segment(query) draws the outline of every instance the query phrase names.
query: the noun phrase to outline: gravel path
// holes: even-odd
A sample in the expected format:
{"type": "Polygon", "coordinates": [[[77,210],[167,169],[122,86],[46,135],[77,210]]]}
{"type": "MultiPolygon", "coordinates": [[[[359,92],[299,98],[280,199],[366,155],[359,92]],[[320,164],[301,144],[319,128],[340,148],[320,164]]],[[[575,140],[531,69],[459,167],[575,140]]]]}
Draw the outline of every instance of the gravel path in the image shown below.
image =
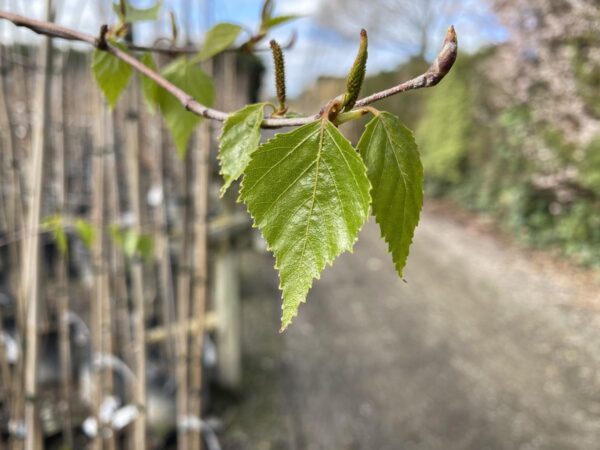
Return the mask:
{"type": "Polygon", "coordinates": [[[306,305],[288,332],[277,334],[278,296],[270,257],[246,256],[247,298],[244,307],[246,334],[246,379],[242,401],[230,412],[225,440],[226,449],[371,450],[425,449],[429,450],[540,449],[600,449],[600,315],[590,305],[600,301],[600,289],[579,285],[576,278],[530,262],[526,255],[477,230],[431,213],[425,213],[414,243],[403,283],[395,274],[375,223],[368,223],[353,254],[343,255],[316,283],[306,305]]]}

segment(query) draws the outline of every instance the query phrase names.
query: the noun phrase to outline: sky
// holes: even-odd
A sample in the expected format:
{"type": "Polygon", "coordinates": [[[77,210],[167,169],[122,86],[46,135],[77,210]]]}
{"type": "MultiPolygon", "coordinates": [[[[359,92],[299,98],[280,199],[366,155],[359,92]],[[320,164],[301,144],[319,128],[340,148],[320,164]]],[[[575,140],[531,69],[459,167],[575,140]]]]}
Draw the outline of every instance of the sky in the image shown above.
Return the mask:
{"type": "MultiPolygon", "coordinates": [[[[289,96],[297,96],[320,76],[344,76],[352,65],[358,42],[358,33],[355,41],[344,38],[319,24],[315,17],[323,0],[277,0],[275,14],[300,14],[302,18],[274,30],[271,36],[281,42],[287,42],[295,31],[298,37],[295,46],[285,53],[289,96]]],[[[151,43],[158,32],[168,33],[167,11],[174,10],[182,29],[191,28],[192,41],[200,43],[204,33],[211,25],[224,21],[242,24],[254,29],[258,26],[262,0],[164,0],[163,17],[160,24],[152,23],[139,24],[135,34],[140,43],[151,43]]],[[[506,38],[504,31],[487,7],[487,2],[483,0],[460,0],[461,6],[453,17],[448,18],[448,25],[454,24],[458,31],[461,51],[472,51],[484,45],[500,42],[506,38]]],[[[115,20],[110,5],[110,0],[54,0],[57,7],[56,22],[92,34],[104,23],[110,23],[115,20]]],[[[375,46],[371,43],[369,50],[368,73],[372,74],[385,70],[391,70],[405,59],[407,55],[375,46]]],[[[36,18],[43,19],[45,0],[0,0],[0,9],[36,18]]],[[[36,39],[33,33],[27,30],[18,30],[10,24],[0,24],[0,39],[5,42],[15,39],[22,40],[36,39]]],[[[269,54],[265,52],[263,56],[267,70],[265,83],[265,95],[270,96],[273,91],[272,73],[269,54]]],[[[152,6],[156,0],[129,0],[136,7],[152,6]]],[[[440,34],[440,44],[443,37],[443,30],[435,31],[440,34]]]]}

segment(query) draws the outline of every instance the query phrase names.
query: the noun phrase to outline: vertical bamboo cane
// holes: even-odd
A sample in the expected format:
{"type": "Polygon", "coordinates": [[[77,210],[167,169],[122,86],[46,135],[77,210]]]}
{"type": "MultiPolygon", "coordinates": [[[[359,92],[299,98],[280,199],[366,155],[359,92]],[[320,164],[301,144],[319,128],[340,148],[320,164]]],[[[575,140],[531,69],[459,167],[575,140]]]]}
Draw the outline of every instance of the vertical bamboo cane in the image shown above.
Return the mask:
{"type": "MultiPolygon", "coordinates": [[[[104,350],[103,346],[102,331],[103,322],[102,315],[103,310],[102,305],[104,295],[104,284],[102,278],[102,272],[106,270],[103,255],[104,240],[103,236],[104,218],[104,156],[107,150],[105,106],[95,90],[95,109],[94,144],[92,162],[92,185],[91,208],[91,220],[94,226],[99,232],[92,246],[93,286],[92,300],[90,307],[90,316],[93,353],[102,354],[104,350]]],[[[94,416],[99,420],[99,412],[102,399],[103,374],[100,369],[94,368],[92,382],[92,404],[94,416]]],[[[101,438],[96,436],[91,439],[90,450],[100,450],[102,446],[101,438]]]]}
{"type": "MultiPolygon", "coordinates": [[[[9,188],[10,195],[7,204],[7,209],[13,213],[8,215],[7,231],[12,232],[16,231],[20,225],[22,211],[19,188],[20,184],[16,166],[15,136],[14,127],[12,126],[9,107],[8,93],[6,83],[6,78],[2,69],[0,71],[0,126],[5,132],[3,146],[4,165],[3,170],[6,173],[3,177],[9,188]]],[[[0,49],[0,61],[4,58],[7,50],[4,47],[0,49]]],[[[3,70],[10,64],[3,62],[2,64],[3,70]]]]}
{"type": "Polygon", "coordinates": [[[2,216],[0,222],[0,229],[10,234],[14,232],[15,228],[15,211],[11,204],[14,199],[13,161],[14,157],[13,134],[9,116],[8,103],[5,95],[4,82],[5,74],[4,76],[3,68],[9,65],[4,62],[5,48],[0,46],[0,59],[1,63],[0,76],[0,141],[3,151],[0,155],[0,172],[2,175],[2,183],[0,183],[1,192],[0,195],[2,203],[2,216]]]}
{"type": "MultiPolygon", "coordinates": [[[[2,178],[3,182],[0,186],[8,195],[3,203],[5,219],[5,232],[9,235],[13,235],[18,229],[20,222],[20,208],[17,208],[18,194],[18,179],[15,169],[14,131],[11,123],[7,97],[4,72],[0,68],[0,129],[4,130],[2,145],[2,178]]],[[[7,359],[4,345],[0,345],[0,353],[2,397],[4,404],[8,406],[10,416],[15,418],[17,398],[18,393],[13,390],[13,380],[7,359]]],[[[9,267],[19,267],[19,245],[9,244],[8,252],[9,256],[9,267]]],[[[15,292],[19,292],[18,271],[9,269],[9,277],[8,284],[15,292]]],[[[4,60],[6,50],[3,46],[0,50],[0,58],[3,69],[9,65],[4,60]]],[[[3,331],[3,318],[0,313],[0,331],[3,331]]]]}
{"type": "Polygon", "coordinates": [[[188,338],[187,323],[189,315],[190,283],[191,279],[190,272],[190,253],[189,248],[191,240],[191,207],[190,203],[191,191],[191,158],[192,152],[187,152],[184,167],[184,175],[183,180],[184,196],[183,232],[178,264],[177,285],[178,338],[176,371],[177,381],[177,396],[178,450],[189,450],[189,431],[182,426],[182,420],[187,417],[189,409],[188,403],[189,399],[188,368],[189,363],[188,356],[188,338]]]}
{"type": "MultiPolygon", "coordinates": [[[[207,223],[208,197],[210,170],[210,155],[211,133],[210,124],[204,123],[197,134],[199,139],[193,150],[195,171],[193,199],[194,197],[194,269],[192,303],[192,316],[199,324],[192,334],[191,356],[190,393],[190,415],[201,418],[202,412],[202,360],[204,340],[204,326],[207,286],[207,223]]],[[[191,434],[191,448],[195,450],[202,450],[202,435],[201,430],[194,430],[191,434]]]]}
{"type": "Polygon", "coordinates": [[[176,337],[173,331],[175,315],[174,293],[171,266],[170,241],[167,231],[167,220],[165,202],[164,166],[162,162],[163,155],[161,125],[158,116],[151,119],[154,123],[148,127],[148,132],[154,133],[149,143],[152,154],[152,171],[151,175],[153,187],[159,189],[162,197],[157,205],[153,205],[152,214],[154,241],[154,252],[158,267],[158,289],[161,302],[161,320],[168,334],[165,340],[165,347],[168,360],[168,369],[174,379],[175,375],[174,365],[175,359],[176,337]]]}
{"type": "MultiPolygon", "coordinates": [[[[59,339],[61,370],[61,381],[63,409],[63,439],[67,448],[73,448],[73,438],[70,402],[71,398],[71,362],[70,339],[68,313],[69,309],[69,286],[67,272],[67,256],[61,253],[59,256],[57,278],[58,287],[57,312],[59,331],[59,339]]],[[[66,67],[66,56],[64,56],[62,62],[57,85],[56,98],[54,103],[56,116],[62,118],[55,133],[55,160],[56,192],[59,213],[64,215],[65,207],[65,192],[66,188],[65,169],[65,141],[64,136],[66,123],[65,116],[64,94],[65,80],[64,74],[66,67]]]]}
{"type": "MultiPolygon", "coordinates": [[[[113,355],[113,320],[112,307],[109,286],[108,250],[105,241],[100,237],[101,270],[97,280],[100,285],[98,299],[100,312],[99,317],[101,348],[102,354],[113,355]]],[[[107,197],[108,186],[118,181],[109,182],[108,176],[110,168],[110,154],[114,159],[115,145],[115,139],[114,135],[115,125],[114,112],[110,111],[105,106],[104,110],[105,136],[104,141],[106,145],[102,157],[103,172],[101,214],[102,230],[106,221],[107,197]]],[[[112,370],[102,371],[101,378],[101,395],[104,400],[112,395],[114,390],[114,379],[112,370]]],[[[114,450],[116,445],[114,433],[109,429],[101,435],[103,447],[107,450],[114,450]]]]}
{"type": "MultiPolygon", "coordinates": [[[[11,397],[10,389],[12,385],[12,378],[8,359],[7,358],[6,345],[0,338],[0,396],[5,406],[10,405],[11,397]]],[[[1,308],[0,310],[0,334],[6,331],[3,329],[4,319],[1,308]]],[[[0,438],[0,450],[4,447],[0,438]]]]}
{"type": "MultiPolygon", "coordinates": [[[[133,317],[134,327],[133,351],[135,360],[135,370],[137,381],[135,392],[135,399],[140,410],[140,414],[135,423],[134,434],[135,449],[145,450],[146,446],[146,414],[145,410],[146,400],[146,348],[145,325],[145,302],[143,288],[143,270],[140,257],[136,256],[133,260],[131,267],[134,313],[133,317]]],[[[133,214],[133,231],[139,236],[141,232],[141,217],[139,165],[139,125],[136,110],[132,114],[128,114],[126,121],[126,151],[125,158],[127,166],[129,204],[133,214]]],[[[137,89],[132,89],[129,94],[133,96],[137,95],[137,89]]],[[[132,101],[130,105],[135,105],[138,101],[132,101]]]]}
{"type": "MultiPolygon", "coordinates": [[[[114,317],[114,328],[117,332],[114,338],[117,347],[120,351],[124,360],[129,367],[133,367],[135,363],[132,351],[132,338],[129,305],[129,298],[126,277],[123,251],[113,241],[110,245],[109,259],[110,263],[110,271],[107,277],[110,281],[110,286],[106,289],[112,289],[112,296],[115,300],[114,313],[110,312],[111,317],[114,317]]],[[[117,176],[111,182],[107,183],[107,204],[108,222],[117,223],[120,216],[120,207],[119,203],[120,188],[117,176]]],[[[105,167],[106,173],[118,174],[118,169],[114,150],[107,155],[105,167]]],[[[125,437],[127,447],[133,445],[129,432],[125,437]]]]}
{"type": "MultiPolygon", "coordinates": [[[[32,184],[30,208],[28,212],[26,233],[23,243],[24,249],[22,286],[26,303],[26,332],[25,341],[26,345],[24,383],[26,400],[25,411],[25,420],[27,431],[25,442],[25,450],[37,450],[41,444],[41,435],[38,422],[37,397],[38,326],[39,288],[39,237],[37,230],[41,218],[44,151],[46,140],[46,132],[49,115],[49,107],[51,56],[52,43],[50,38],[43,38],[40,48],[36,98],[33,110],[34,118],[31,159],[32,163],[30,167],[32,184]]],[[[46,17],[49,22],[53,19],[52,0],[46,0],[46,17]]]]}
{"type": "MultiPolygon", "coordinates": [[[[125,269],[125,263],[122,251],[114,244],[110,246],[110,274],[111,288],[115,302],[115,309],[114,313],[117,332],[116,339],[119,343],[118,347],[122,354],[124,359],[128,366],[133,366],[134,360],[131,347],[132,343],[132,338],[128,300],[128,296],[125,269]]],[[[120,189],[117,180],[107,185],[107,206],[109,217],[108,219],[110,223],[117,223],[120,213],[119,199],[120,189]]],[[[117,168],[115,155],[112,151],[107,158],[106,173],[117,173],[117,168]]]]}

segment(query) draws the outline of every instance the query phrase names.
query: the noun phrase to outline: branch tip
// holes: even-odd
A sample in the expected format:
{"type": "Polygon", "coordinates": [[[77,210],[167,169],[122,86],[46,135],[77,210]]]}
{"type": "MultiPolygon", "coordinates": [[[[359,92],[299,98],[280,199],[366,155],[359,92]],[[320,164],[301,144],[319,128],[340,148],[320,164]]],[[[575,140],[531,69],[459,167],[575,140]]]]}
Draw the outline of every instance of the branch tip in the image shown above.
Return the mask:
{"type": "MultiPolygon", "coordinates": [[[[74,41],[84,42],[96,48],[105,50],[151,79],[172,95],[188,110],[200,116],[217,121],[223,122],[229,117],[229,113],[207,107],[197,102],[186,93],[171,83],[155,71],[145,66],[137,59],[119,47],[113,46],[107,41],[107,35],[110,30],[105,24],[101,27],[99,36],[95,36],[81,32],[46,21],[42,21],[3,11],[0,11],[0,19],[5,19],[18,26],[26,27],[39,34],[74,41]]],[[[451,25],[446,34],[442,50],[430,68],[424,73],[412,79],[400,84],[373,94],[356,101],[353,105],[353,109],[360,109],[375,102],[406,91],[434,86],[442,80],[452,67],[456,59],[458,51],[457,37],[455,29],[451,25]]],[[[321,119],[326,112],[333,115],[334,120],[341,111],[339,102],[334,108],[332,102],[339,101],[339,97],[329,102],[319,113],[311,116],[294,118],[276,117],[265,119],[262,124],[262,128],[277,128],[299,126],[321,119]]],[[[364,60],[366,64],[367,32],[361,29],[361,47],[359,54],[364,47],[364,60]]],[[[348,102],[344,101],[345,105],[343,111],[349,111],[348,102]]],[[[341,95],[345,101],[348,96],[341,95]]]]}
{"type": "Polygon", "coordinates": [[[445,38],[444,43],[451,42],[457,44],[457,35],[455,29],[453,25],[451,25],[448,29],[445,38]]]}
{"type": "Polygon", "coordinates": [[[453,26],[450,26],[445,36],[442,49],[425,74],[427,82],[429,86],[434,86],[440,82],[451,69],[457,59],[458,51],[458,43],[456,31],[453,26]]]}

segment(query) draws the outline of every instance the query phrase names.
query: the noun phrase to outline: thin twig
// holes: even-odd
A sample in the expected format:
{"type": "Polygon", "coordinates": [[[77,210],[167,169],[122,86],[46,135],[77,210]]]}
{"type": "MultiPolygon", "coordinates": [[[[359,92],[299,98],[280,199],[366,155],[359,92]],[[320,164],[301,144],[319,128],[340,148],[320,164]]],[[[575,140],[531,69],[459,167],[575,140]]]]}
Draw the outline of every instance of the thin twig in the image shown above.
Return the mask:
{"type": "MultiPolygon", "coordinates": [[[[8,20],[18,26],[26,27],[39,34],[75,41],[81,41],[108,52],[126,63],[139,72],[151,79],[174,96],[186,109],[198,115],[209,119],[223,122],[228,118],[229,113],[208,107],[198,102],[191,96],[142,63],[133,56],[109,43],[106,48],[102,48],[104,43],[99,38],[51,23],[27,18],[19,15],[0,11],[0,18],[8,20]]],[[[430,68],[424,73],[411,80],[356,101],[355,109],[366,106],[377,101],[406,91],[434,86],[439,83],[452,67],[457,55],[457,42],[454,28],[450,27],[446,35],[442,50],[430,68]]],[[[279,128],[303,125],[319,119],[321,112],[312,116],[295,118],[270,118],[263,121],[262,128],[279,128]]]]}
{"type": "Polygon", "coordinates": [[[371,95],[356,102],[355,108],[365,107],[370,104],[397,94],[411,90],[435,86],[442,80],[452,67],[456,59],[458,51],[457,39],[454,27],[452,25],[447,31],[441,51],[426,72],[410,80],[393,87],[371,95]]]}
{"type": "MultiPolygon", "coordinates": [[[[170,55],[191,55],[199,53],[201,49],[193,46],[177,47],[173,46],[169,47],[155,45],[147,46],[124,43],[124,45],[127,49],[132,51],[149,52],[170,55]]],[[[292,48],[296,42],[296,33],[294,32],[290,37],[286,44],[280,47],[284,50],[292,48]]],[[[244,51],[246,47],[246,42],[240,46],[228,48],[223,52],[231,52],[244,51]]],[[[258,47],[251,50],[254,52],[271,52],[271,47],[258,47]]]]}

